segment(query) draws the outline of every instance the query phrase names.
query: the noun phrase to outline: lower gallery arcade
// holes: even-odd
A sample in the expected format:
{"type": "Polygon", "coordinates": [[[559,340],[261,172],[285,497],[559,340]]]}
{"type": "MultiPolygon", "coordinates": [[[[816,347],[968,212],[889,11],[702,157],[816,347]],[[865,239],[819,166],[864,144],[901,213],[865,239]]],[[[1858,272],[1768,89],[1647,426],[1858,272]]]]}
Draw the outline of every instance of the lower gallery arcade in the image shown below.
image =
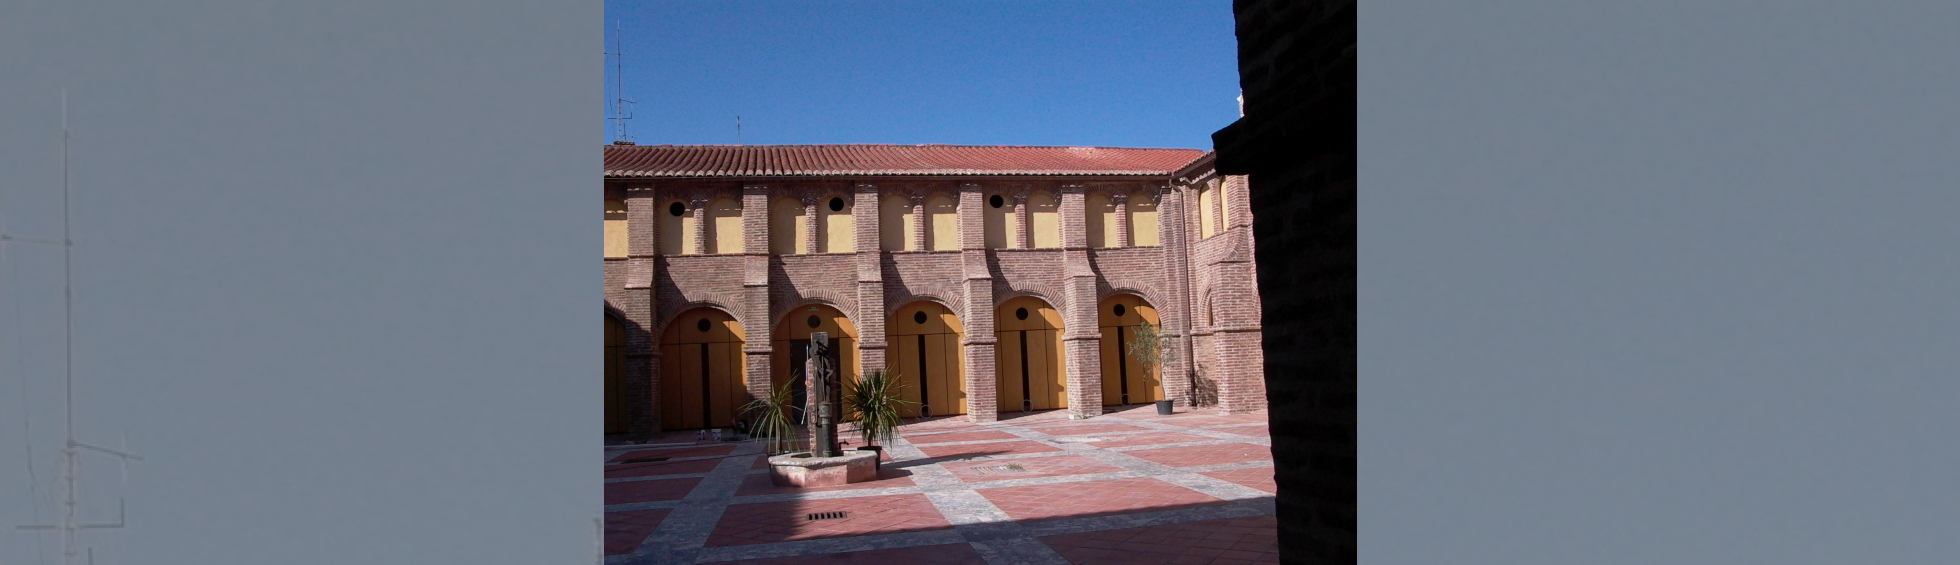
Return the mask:
{"type": "Polygon", "coordinates": [[[833,341],[833,364],[847,381],[881,366],[898,376],[907,417],[955,416],[983,422],[1022,412],[1065,409],[1073,417],[1096,417],[1107,407],[1171,400],[1179,406],[1234,412],[1264,407],[1256,295],[1249,256],[1250,217],[1240,183],[1211,174],[1209,152],[1085,148],[912,146],[615,146],[607,147],[605,433],[645,437],[661,431],[732,427],[746,403],[781,389],[803,402],[801,374],[811,333],[826,332],[833,341]],[[849,163],[809,163],[808,147],[857,154],[849,163]],[[1156,333],[1163,346],[1155,362],[1132,347],[1143,333],[1156,333]],[[767,162],[755,171],[727,171],[730,157],[767,162]],[[863,165],[883,157],[914,168],[863,165]]]}

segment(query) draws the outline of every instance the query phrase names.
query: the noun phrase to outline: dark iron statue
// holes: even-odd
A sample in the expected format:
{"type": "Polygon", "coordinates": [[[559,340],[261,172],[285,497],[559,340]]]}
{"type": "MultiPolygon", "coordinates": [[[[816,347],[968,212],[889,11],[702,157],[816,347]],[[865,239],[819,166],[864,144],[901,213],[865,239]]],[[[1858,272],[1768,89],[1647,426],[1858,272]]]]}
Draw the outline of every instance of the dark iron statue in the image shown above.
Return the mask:
{"type": "Polygon", "coordinates": [[[812,455],[818,457],[839,457],[843,455],[837,440],[836,427],[839,408],[835,403],[836,371],[830,360],[830,343],[826,332],[815,332],[810,335],[808,357],[811,369],[805,373],[809,376],[808,399],[813,406],[812,415],[812,455]]]}

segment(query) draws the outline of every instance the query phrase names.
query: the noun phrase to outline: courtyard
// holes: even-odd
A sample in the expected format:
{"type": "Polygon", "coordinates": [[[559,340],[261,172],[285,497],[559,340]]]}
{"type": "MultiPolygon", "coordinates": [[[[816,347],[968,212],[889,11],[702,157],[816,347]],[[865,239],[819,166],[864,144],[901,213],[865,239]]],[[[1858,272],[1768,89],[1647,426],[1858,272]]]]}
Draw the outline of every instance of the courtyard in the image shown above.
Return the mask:
{"type": "MultiPolygon", "coordinates": [[[[877,480],[841,486],[801,489],[772,486],[759,442],[696,441],[694,431],[668,433],[645,445],[607,445],[604,545],[608,564],[762,564],[853,563],[1230,565],[1278,562],[1272,458],[1264,411],[1219,416],[1214,409],[1185,410],[1165,417],[1148,406],[1106,407],[1107,415],[1071,421],[1063,410],[1005,414],[996,423],[973,424],[960,417],[908,420],[889,447],[877,480]]],[[[847,450],[860,440],[845,431],[847,450]]]]}

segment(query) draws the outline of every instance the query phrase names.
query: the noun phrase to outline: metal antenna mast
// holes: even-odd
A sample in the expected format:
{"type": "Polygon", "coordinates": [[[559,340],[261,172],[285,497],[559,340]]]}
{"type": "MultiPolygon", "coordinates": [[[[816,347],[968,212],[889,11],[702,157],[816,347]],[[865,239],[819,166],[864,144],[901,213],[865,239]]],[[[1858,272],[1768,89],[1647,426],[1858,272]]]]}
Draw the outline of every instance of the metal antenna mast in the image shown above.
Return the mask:
{"type": "MultiPolygon", "coordinates": [[[[120,497],[117,522],[111,523],[78,523],[77,518],[77,484],[79,477],[79,453],[84,449],[105,453],[126,460],[142,460],[138,455],[77,442],[74,432],[74,393],[72,335],[72,241],[69,223],[68,140],[66,90],[62,89],[61,94],[62,148],[61,152],[63,230],[62,239],[57,242],[6,237],[6,240],[60,245],[63,249],[64,355],[65,398],[64,409],[65,433],[63,473],[63,510],[60,522],[55,524],[17,526],[22,530],[54,530],[62,532],[63,565],[73,565],[78,552],[75,537],[80,529],[123,528],[126,515],[126,505],[120,497]]],[[[92,549],[87,549],[88,561],[92,564],[92,549]]]]}
{"type": "Polygon", "coordinates": [[[615,65],[615,97],[612,101],[612,117],[607,118],[615,125],[615,142],[625,141],[630,143],[630,138],[626,132],[626,121],[632,118],[629,108],[634,103],[623,98],[623,33],[616,20],[615,25],[615,50],[606,54],[614,59],[615,65]]]}

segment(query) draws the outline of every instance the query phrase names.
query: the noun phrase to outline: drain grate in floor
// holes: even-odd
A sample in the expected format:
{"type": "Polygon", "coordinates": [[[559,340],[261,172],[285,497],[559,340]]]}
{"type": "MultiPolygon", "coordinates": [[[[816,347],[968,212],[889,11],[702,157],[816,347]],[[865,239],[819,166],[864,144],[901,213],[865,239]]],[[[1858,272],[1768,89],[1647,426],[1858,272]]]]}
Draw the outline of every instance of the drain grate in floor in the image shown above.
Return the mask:
{"type": "Polygon", "coordinates": [[[807,521],[829,520],[834,519],[841,519],[847,517],[847,512],[841,511],[813,513],[807,515],[807,521]]]}
{"type": "Polygon", "coordinates": [[[1026,472],[1025,468],[1017,464],[1009,464],[1005,465],[976,467],[969,468],[968,471],[978,475],[994,475],[1014,473],[1026,472]]]}

